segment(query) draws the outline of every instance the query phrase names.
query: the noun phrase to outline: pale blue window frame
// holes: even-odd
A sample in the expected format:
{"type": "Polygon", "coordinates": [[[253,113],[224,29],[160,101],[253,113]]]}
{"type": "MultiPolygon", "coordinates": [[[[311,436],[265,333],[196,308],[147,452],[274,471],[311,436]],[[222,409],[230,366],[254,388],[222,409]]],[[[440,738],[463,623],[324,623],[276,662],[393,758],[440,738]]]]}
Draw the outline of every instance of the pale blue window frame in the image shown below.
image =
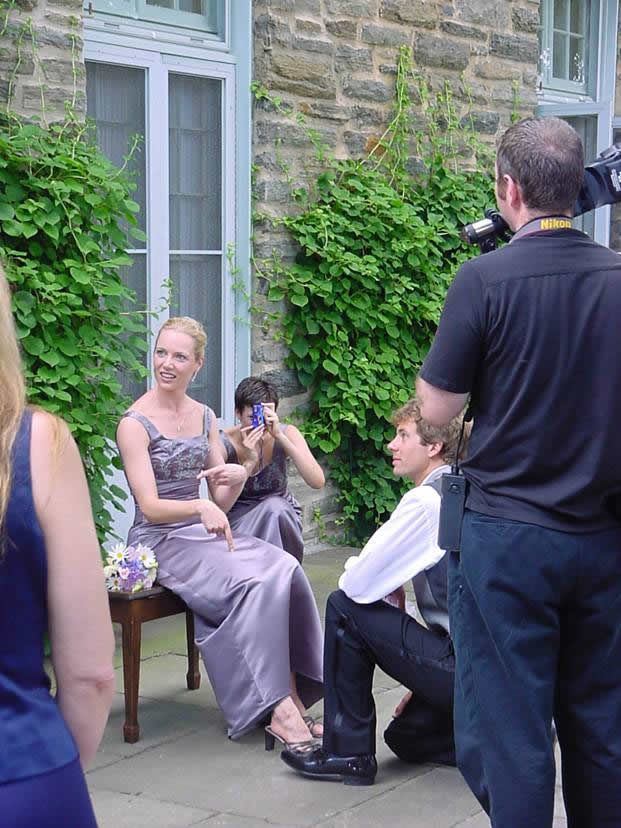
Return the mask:
{"type": "Polygon", "coordinates": [[[541,0],[540,55],[542,82],[543,88],[578,95],[588,95],[594,97],[594,91],[597,80],[597,56],[598,48],[600,0],[541,0]],[[572,43],[582,42],[583,65],[577,65],[572,58],[572,43]],[[555,66],[562,64],[563,73],[555,74],[555,66]],[[581,21],[576,25],[578,17],[581,21]],[[576,14],[578,8],[580,13],[576,14]]]}
{"type": "MultiPolygon", "coordinates": [[[[594,136],[594,146],[586,146],[587,162],[592,160],[612,143],[612,138],[616,69],[616,43],[619,8],[618,0],[591,0],[591,13],[597,15],[597,27],[588,42],[589,90],[588,95],[575,89],[546,87],[544,81],[538,92],[537,115],[591,120],[594,125],[588,132],[594,136]]],[[[608,245],[610,237],[610,207],[603,207],[593,212],[592,216],[576,222],[598,242],[608,245]]],[[[542,0],[542,43],[550,33],[549,6],[555,0],[542,0]]]]}
{"type": "MultiPolygon", "coordinates": [[[[149,29],[129,22],[111,25],[107,16],[99,13],[84,18],[85,59],[116,62],[134,66],[164,62],[177,71],[195,71],[200,74],[219,63],[219,73],[227,75],[228,123],[234,123],[234,141],[227,140],[228,150],[235,160],[226,167],[226,188],[227,232],[223,242],[225,265],[223,287],[227,295],[223,321],[226,329],[223,339],[223,355],[222,418],[227,425],[234,420],[233,390],[239,380],[250,373],[251,359],[251,333],[249,299],[251,288],[250,248],[251,228],[251,107],[252,15],[251,0],[235,0],[236,14],[230,25],[228,48],[224,50],[221,44],[189,38],[181,32],[163,31],[154,23],[149,29]],[[233,263],[236,271],[230,272],[233,263]]],[[[153,225],[146,230],[153,243],[163,242],[162,234],[153,225]]],[[[153,119],[147,126],[153,136],[159,113],[152,110],[148,116],[153,119]]],[[[161,297],[152,293],[149,298],[151,307],[157,307],[161,297]]],[[[152,254],[148,264],[152,267],[163,257],[158,254],[154,259],[152,254]]],[[[156,274],[150,283],[154,288],[159,282],[161,274],[156,274]]],[[[163,218],[159,225],[167,225],[163,218]]]]}
{"type": "Polygon", "coordinates": [[[184,10],[180,7],[192,0],[158,0],[162,3],[170,1],[172,8],[142,0],[83,0],[83,9],[86,15],[103,15],[113,26],[131,23],[138,25],[148,24],[157,26],[161,31],[175,30],[181,32],[195,31],[215,43],[219,42],[228,48],[229,44],[229,37],[231,0],[193,0],[203,7],[202,13],[184,10]]]}
{"type": "MultiPolygon", "coordinates": [[[[251,228],[251,112],[252,0],[235,0],[235,18],[227,16],[225,40],[219,41],[197,31],[176,29],[156,23],[147,23],[96,12],[84,16],[84,59],[142,68],[154,68],[160,77],[162,60],[175,71],[215,76],[212,70],[227,83],[225,121],[234,125],[234,140],[227,138],[229,162],[225,161],[227,217],[223,243],[225,251],[231,244],[236,272],[230,273],[228,257],[224,258],[223,287],[226,297],[226,306],[223,310],[223,351],[225,358],[222,368],[222,421],[224,425],[232,424],[234,419],[233,391],[240,379],[250,374],[251,356],[251,334],[249,300],[251,285],[250,250],[251,228]],[[233,290],[233,277],[239,288],[233,290]]],[[[159,292],[160,279],[168,273],[165,263],[167,241],[159,231],[162,227],[168,238],[168,219],[161,214],[158,222],[152,208],[158,199],[152,198],[147,247],[149,304],[154,309],[163,297],[159,292]]],[[[151,137],[144,151],[166,159],[165,147],[158,145],[156,134],[165,138],[157,106],[148,106],[146,131],[151,137]]],[[[121,537],[127,534],[131,519],[129,507],[126,513],[115,513],[115,530],[121,537]]],[[[147,185],[151,197],[161,184],[155,164],[150,164],[147,185]]],[[[114,482],[127,491],[126,479],[119,471],[114,482]]]]}

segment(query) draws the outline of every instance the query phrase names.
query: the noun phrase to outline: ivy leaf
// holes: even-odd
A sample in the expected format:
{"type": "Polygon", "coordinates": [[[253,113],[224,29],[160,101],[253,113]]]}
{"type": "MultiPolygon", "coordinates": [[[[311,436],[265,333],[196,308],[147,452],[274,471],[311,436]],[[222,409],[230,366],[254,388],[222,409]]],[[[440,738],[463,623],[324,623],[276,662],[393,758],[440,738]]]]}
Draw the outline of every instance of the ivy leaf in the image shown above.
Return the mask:
{"type": "Polygon", "coordinates": [[[7,185],[5,189],[5,197],[7,201],[14,202],[19,202],[23,200],[26,196],[26,192],[23,187],[16,183],[12,183],[7,185]]]}
{"type": "Polygon", "coordinates": [[[41,350],[39,353],[40,358],[48,364],[53,367],[60,363],[61,359],[56,351],[49,351],[41,350]]]}
{"type": "Polygon", "coordinates": [[[304,358],[307,355],[309,348],[307,341],[301,337],[297,337],[292,340],[289,347],[292,352],[300,358],[304,358]]]}
{"type": "Polygon", "coordinates": [[[35,304],[35,297],[29,292],[23,290],[16,292],[13,296],[13,302],[16,308],[24,312],[30,312],[35,304]]]}
{"type": "Polygon", "coordinates": [[[0,202],[0,221],[8,220],[13,218],[15,214],[14,208],[9,204],[5,202],[0,202]]]}
{"type": "Polygon", "coordinates": [[[325,359],[322,364],[324,369],[333,375],[337,375],[339,372],[339,368],[337,364],[333,361],[329,359],[325,359]]]}
{"type": "Polygon", "coordinates": [[[38,337],[31,335],[28,330],[28,335],[21,340],[21,345],[26,352],[34,356],[39,356],[44,350],[44,344],[38,337]]]}

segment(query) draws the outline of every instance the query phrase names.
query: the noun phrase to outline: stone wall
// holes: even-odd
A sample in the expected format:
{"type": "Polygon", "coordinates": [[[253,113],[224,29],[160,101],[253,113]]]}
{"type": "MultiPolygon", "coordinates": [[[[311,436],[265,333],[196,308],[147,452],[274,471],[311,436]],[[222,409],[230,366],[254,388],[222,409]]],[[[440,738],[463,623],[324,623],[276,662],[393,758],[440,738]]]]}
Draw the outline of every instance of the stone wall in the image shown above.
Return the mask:
{"type": "MultiPolygon", "coordinates": [[[[282,99],[283,105],[301,113],[338,157],[359,156],[373,146],[389,121],[393,97],[398,46],[411,45],[417,66],[423,71],[434,91],[448,80],[461,115],[470,110],[473,124],[482,140],[490,142],[509,125],[512,112],[531,113],[536,105],[537,30],[540,3],[527,0],[254,0],[254,79],[282,99]]],[[[258,103],[254,113],[254,161],[257,168],[255,194],[257,211],[278,215],[290,209],[289,185],[281,163],[287,163],[294,178],[303,180],[318,170],[313,150],[302,128],[266,103],[258,103]]],[[[252,355],[253,372],[270,374],[287,397],[300,391],[294,377],[282,368],[286,352],[264,328],[255,327],[252,355]]],[[[275,251],[286,259],[295,253],[286,234],[261,221],[255,228],[255,256],[259,262],[275,251]]],[[[255,287],[260,301],[264,286],[259,278],[255,287]]]]}
{"type": "Polygon", "coordinates": [[[82,0],[16,0],[15,4],[3,9],[0,28],[0,105],[5,106],[10,96],[10,109],[29,118],[39,117],[48,123],[63,119],[66,104],[71,105],[76,113],[83,114],[85,110],[85,76],[82,55],[81,20],[82,0]]]}
{"type": "MultiPolygon", "coordinates": [[[[424,74],[433,92],[449,82],[460,116],[470,112],[468,123],[472,123],[483,141],[490,142],[510,124],[512,112],[531,114],[536,104],[537,28],[540,2],[527,0],[254,0],[254,80],[282,99],[282,107],[305,114],[308,125],[315,129],[337,157],[361,156],[372,147],[389,123],[393,101],[398,47],[410,45],[417,66],[424,74]]],[[[319,171],[314,151],[302,128],[266,102],[257,103],[254,114],[254,160],[256,167],[255,210],[271,215],[281,215],[291,209],[290,189],[281,163],[286,163],[294,180],[302,182],[319,171]]],[[[253,329],[252,372],[269,377],[278,385],[285,399],[282,408],[285,413],[307,400],[293,373],[285,368],[286,348],[275,340],[266,315],[253,329]]],[[[287,261],[296,253],[288,235],[262,220],[254,226],[254,254],[259,263],[275,252],[287,261]]],[[[313,494],[312,511],[330,512],[334,493],[328,490],[324,499],[313,494]]],[[[255,278],[255,302],[260,308],[266,285],[261,278],[255,278]]]]}

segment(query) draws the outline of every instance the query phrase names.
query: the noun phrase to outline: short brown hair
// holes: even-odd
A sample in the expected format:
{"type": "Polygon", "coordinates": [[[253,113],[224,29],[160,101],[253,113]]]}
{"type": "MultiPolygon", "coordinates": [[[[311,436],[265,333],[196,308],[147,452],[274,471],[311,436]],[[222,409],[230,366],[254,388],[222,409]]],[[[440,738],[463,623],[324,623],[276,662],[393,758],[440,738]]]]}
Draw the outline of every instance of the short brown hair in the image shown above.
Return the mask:
{"type": "MultiPolygon", "coordinates": [[[[442,443],[443,447],[439,457],[449,464],[454,463],[462,424],[463,412],[444,426],[434,426],[427,422],[422,416],[419,403],[416,398],[412,398],[392,414],[391,421],[395,427],[404,422],[414,422],[420,439],[423,444],[442,443]]],[[[472,423],[466,422],[458,459],[463,460],[466,450],[472,423]]]]}
{"type": "Polygon", "coordinates": [[[554,117],[533,117],[523,119],[509,128],[501,137],[498,147],[496,161],[498,181],[502,180],[503,175],[508,175],[519,184],[526,206],[531,209],[550,213],[572,211],[584,179],[584,159],[582,142],[576,131],[563,119],[554,117]]]}

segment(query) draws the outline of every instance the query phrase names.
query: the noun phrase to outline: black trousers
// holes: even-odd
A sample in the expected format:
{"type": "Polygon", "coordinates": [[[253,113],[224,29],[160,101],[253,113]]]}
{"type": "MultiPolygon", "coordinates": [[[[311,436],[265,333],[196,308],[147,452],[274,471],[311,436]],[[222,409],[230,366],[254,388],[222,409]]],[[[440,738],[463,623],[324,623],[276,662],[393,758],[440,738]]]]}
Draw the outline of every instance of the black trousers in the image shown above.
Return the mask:
{"type": "Polygon", "coordinates": [[[462,531],[461,558],[451,553],[449,569],[449,598],[452,634],[457,655],[455,717],[458,766],[496,828],[551,828],[555,788],[555,764],[550,725],[554,716],[562,757],[563,792],[569,828],[618,828],[621,824],[621,528],[590,534],[570,534],[506,519],[494,518],[466,510],[462,531]]]}
{"type": "Polygon", "coordinates": [[[414,693],[402,715],[392,721],[384,735],[387,744],[400,759],[412,762],[436,762],[455,765],[452,711],[455,661],[450,638],[430,631],[404,612],[382,601],[364,605],[355,603],[338,589],[329,596],[326,609],[324,661],[324,749],[333,755],[350,756],[375,753],[376,714],[372,691],[373,674],[376,664],[414,693]]]}

